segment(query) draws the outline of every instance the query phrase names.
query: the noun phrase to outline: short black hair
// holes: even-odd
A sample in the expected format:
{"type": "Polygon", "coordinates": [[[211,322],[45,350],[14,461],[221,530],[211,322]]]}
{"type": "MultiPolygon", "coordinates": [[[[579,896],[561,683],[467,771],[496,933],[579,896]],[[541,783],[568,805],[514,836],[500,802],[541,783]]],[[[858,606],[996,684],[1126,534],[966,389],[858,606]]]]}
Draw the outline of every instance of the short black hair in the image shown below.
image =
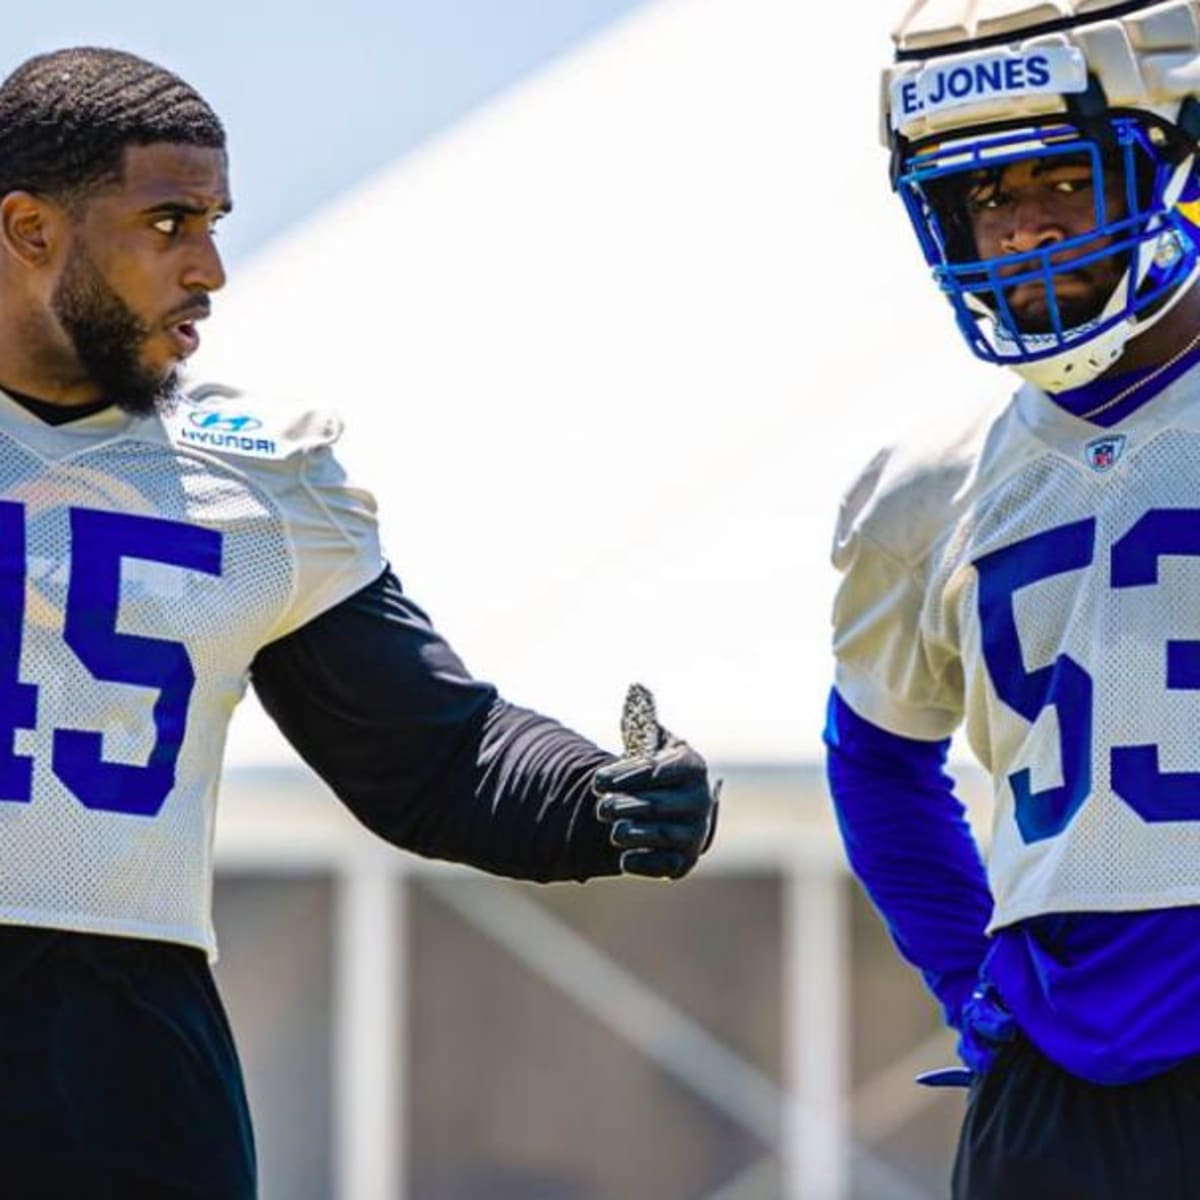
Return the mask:
{"type": "Polygon", "coordinates": [[[214,111],[198,92],[175,74],[133,54],[109,48],[75,47],[35,56],[16,68],[0,86],[0,197],[14,190],[28,190],[73,206],[103,184],[120,181],[125,147],[167,142],[225,149],[225,131],[214,111]]]}

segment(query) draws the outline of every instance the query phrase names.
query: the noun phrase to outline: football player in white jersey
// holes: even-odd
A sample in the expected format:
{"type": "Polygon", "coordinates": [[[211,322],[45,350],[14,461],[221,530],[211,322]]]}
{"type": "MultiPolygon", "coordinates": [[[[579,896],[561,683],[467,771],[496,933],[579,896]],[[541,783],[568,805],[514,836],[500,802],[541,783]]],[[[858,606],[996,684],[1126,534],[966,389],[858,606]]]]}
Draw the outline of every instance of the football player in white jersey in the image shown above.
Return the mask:
{"type": "Polygon", "coordinates": [[[231,208],[223,127],[206,102],[178,77],[130,54],[86,47],[33,58],[0,84],[0,1190],[13,1197],[246,1200],[256,1193],[253,1143],[237,1057],[211,977],[211,845],[217,782],[228,717],[249,681],[296,748],[365,825],[400,847],[524,879],[563,880],[626,873],[678,878],[693,866],[713,835],[715,803],[702,759],[684,743],[648,725],[639,751],[618,759],[549,719],[511,704],[469,673],[400,586],[380,551],[371,495],[347,480],[334,454],[339,422],[321,413],[292,414],[222,386],[179,397],[178,372],[224,279],[213,226],[231,208]]]}
{"type": "Polygon", "coordinates": [[[892,182],[970,350],[1022,377],[1014,395],[878,455],[845,497],[833,553],[842,577],[834,609],[835,682],[826,729],[829,781],[850,859],[905,957],[920,969],[959,1034],[964,1069],[939,1076],[971,1087],[953,1175],[957,1200],[1118,1200],[1198,1197],[1200,1189],[1200,829],[1200,184],[1200,6],[1193,0],[1027,0],[916,0],[895,33],[896,59],[885,74],[883,128],[891,150],[892,182]],[[994,783],[994,811],[986,869],[944,768],[950,736],[959,726],[994,783]]]}

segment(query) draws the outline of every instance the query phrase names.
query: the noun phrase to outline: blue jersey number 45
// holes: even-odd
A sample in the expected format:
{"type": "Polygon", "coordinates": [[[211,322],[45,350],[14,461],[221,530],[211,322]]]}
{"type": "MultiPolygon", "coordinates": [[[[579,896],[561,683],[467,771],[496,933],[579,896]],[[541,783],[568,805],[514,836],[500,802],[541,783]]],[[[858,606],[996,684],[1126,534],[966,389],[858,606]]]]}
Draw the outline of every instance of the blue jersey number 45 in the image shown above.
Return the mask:
{"type": "MultiPolygon", "coordinates": [[[[97,681],[141,686],[159,691],[152,712],[155,740],[146,765],[108,762],[102,757],[102,734],[68,727],[53,729],[51,769],[85,807],[97,810],[149,816],[157,815],[173,786],[196,674],[186,649],[181,643],[117,632],[122,559],[139,559],[220,576],[222,539],[216,531],[165,519],[81,508],[69,509],[71,548],[64,630],[65,642],[97,681]]],[[[33,759],[15,752],[15,731],[37,727],[38,688],[20,680],[27,568],[25,508],[20,503],[0,502],[0,801],[30,802],[33,790],[33,759]]]]}
{"type": "MultiPolygon", "coordinates": [[[[1063,784],[1034,792],[1028,767],[1009,775],[1018,827],[1027,844],[1055,836],[1068,826],[1092,789],[1093,723],[1093,679],[1087,668],[1065,653],[1041,668],[1025,671],[1013,602],[1019,589],[1057,575],[1090,567],[1095,557],[1096,521],[1091,517],[1047,530],[976,559],[979,580],[978,603],[984,659],[998,697],[1031,724],[1047,706],[1055,708],[1058,721],[1063,784]]],[[[1111,775],[1114,792],[1147,822],[1200,820],[1200,772],[1164,772],[1159,769],[1157,745],[1118,745],[1110,748],[1111,775]]],[[[1115,589],[1156,586],[1160,559],[1166,555],[1200,556],[1200,509],[1159,509],[1149,511],[1110,546],[1109,585],[1115,589]]],[[[1169,689],[1200,690],[1200,640],[1167,640],[1165,686],[1169,689]]]]}

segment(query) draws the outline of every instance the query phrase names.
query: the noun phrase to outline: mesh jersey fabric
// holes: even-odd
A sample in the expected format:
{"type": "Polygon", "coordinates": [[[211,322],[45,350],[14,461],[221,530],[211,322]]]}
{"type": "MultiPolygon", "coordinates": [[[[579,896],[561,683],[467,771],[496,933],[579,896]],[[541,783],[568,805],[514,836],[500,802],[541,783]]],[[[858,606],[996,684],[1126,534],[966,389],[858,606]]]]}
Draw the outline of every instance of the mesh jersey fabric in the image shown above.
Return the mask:
{"type": "Polygon", "coordinates": [[[1200,710],[1191,648],[1200,637],[1200,544],[1191,545],[1193,527],[1200,535],[1200,372],[1193,369],[1107,434],[1061,410],[1031,385],[959,430],[937,429],[877,456],[845,497],[833,557],[842,575],[833,613],[837,689],[854,710],[892,734],[928,740],[944,739],[963,721],[968,742],[993,779],[995,800],[988,882],[996,903],[989,930],[1047,912],[1135,910],[1193,904],[1200,900],[1200,762],[1194,735],[1200,710]]]}
{"type": "Polygon", "coordinates": [[[213,823],[228,719],[244,691],[254,653],[364,586],[383,570],[372,498],[349,483],[331,451],[341,425],[320,413],[290,414],[223,390],[206,403],[181,403],[172,415],[134,418],[114,408],[53,428],[0,395],[0,922],[152,938],[197,946],[215,958],[216,946],[210,913],[213,823]]]}

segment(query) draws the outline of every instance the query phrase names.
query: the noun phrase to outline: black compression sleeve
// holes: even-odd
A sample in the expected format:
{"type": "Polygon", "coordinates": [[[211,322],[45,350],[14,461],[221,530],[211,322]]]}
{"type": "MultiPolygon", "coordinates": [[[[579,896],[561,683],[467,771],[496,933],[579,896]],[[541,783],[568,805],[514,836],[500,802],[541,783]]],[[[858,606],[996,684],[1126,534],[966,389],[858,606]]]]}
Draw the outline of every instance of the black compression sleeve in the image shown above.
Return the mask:
{"type": "Polygon", "coordinates": [[[366,826],[390,842],[423,855],[467,863],[495,873],[536,880],[579,879],[618,872],[618,853],[608,842],[608,828],[595,819],[590,780],[595,769],[613,757],[547,717],[507,704],[490,684],[474,679],[389,570],[367,587],[289,635],[259,650],[250,673],[260,701],[298,752],[366,826]]]}

